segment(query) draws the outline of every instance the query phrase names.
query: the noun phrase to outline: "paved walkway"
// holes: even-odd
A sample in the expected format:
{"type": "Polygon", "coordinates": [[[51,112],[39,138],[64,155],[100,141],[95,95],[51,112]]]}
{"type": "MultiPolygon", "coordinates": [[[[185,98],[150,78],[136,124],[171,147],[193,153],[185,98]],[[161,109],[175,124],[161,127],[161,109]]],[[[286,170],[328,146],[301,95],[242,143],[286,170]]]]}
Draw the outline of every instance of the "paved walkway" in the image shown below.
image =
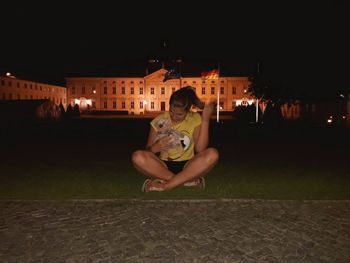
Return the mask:
{"type": "Polygon", "coordinates": [[[350,201],[267,201],[257,200],[185,201],[129,201],[104,201],[0,201],[0,262],[133,262],[270,262],[350,262],[350,201]]]}

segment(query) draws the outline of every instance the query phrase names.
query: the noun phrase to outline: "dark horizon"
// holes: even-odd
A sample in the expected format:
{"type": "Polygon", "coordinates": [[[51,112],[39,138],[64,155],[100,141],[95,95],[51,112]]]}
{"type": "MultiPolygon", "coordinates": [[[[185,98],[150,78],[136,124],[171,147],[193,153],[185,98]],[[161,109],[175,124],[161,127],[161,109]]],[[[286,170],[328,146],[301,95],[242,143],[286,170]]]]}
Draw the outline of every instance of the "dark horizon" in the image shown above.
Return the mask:
{"type": "Polygon", "coordinates": [[[184,75],[195,75],[202,71],[216,66],[219,61],[222,75],[249,75],[255,73],[257,61],[261,61],[263,73],[273,81],[287,87],[311,92],[349,90],[347,75],[349,71],[350,51],[350,41],[346,35],[350,22],[348,2],[343,0],[328,0],[311,3],[297,2],[289,3],[269,2],[269,3],[238,1],[230,5],[222,3],[215,5],[194,4],[190,6],[181,2],[171,3],[166,7],[143,3],[139,3],[137,8],[130,3],[124,3],[117,7],[107,5],[95,5],[86,3],[82,6],[73,4],[51,3],[5,3],[0,21],[3,26],[1,47],[0,72],[13,71],[13,73],[56,83],[64,83],[64,77],[75,76],[120,76],[124,75],[145,76],[147,67],[147,61],[152,58],[175,59],[183,59],[182,71],[184,75]]]}

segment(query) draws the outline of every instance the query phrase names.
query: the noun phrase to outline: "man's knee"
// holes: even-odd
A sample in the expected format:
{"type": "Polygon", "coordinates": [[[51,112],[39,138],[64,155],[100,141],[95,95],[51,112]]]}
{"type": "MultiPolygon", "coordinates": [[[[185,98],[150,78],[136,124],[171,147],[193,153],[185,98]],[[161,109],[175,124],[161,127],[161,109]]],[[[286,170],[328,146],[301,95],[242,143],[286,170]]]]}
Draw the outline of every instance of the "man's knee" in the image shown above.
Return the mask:
{"type": "Polygon", "coordinates": [[[217,149],[213,148],[209,148],[207,149],[206,158],[207,162],[213,164],[217,162],[219,158],[219,151],[218,153],[217,149]]]}
{"type": "Polygon", "coordinates": [[[142,166],[146,164],[147,163],[148,155],[147,157],[148,152],[143,150],[135,150],[137,151],[133,152],[132,157],[132,159],[131,157],[133,163],[139,166],[142,166]]]}

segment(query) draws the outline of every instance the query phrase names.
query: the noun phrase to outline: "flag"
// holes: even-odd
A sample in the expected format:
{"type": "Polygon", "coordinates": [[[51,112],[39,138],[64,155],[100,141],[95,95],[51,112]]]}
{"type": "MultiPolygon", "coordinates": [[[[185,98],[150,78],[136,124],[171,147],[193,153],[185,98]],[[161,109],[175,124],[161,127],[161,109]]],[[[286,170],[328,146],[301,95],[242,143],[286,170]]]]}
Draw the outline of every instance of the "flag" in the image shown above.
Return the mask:
{"type": "Polygon", "coordinates": [[[212,69],[214,70],[206,71],[201,73],[202,78],[206,80],[215,80],[219,78],[219,70],[217,69],[212,69]]]}
{"type": "Polygon", "coordinates": [[[171,69],[165,73],[164,77],[163,82],[165,82],[172,79],[180,79],[180,74],[178,72],[177,73],[175,69],[171,69]]]}

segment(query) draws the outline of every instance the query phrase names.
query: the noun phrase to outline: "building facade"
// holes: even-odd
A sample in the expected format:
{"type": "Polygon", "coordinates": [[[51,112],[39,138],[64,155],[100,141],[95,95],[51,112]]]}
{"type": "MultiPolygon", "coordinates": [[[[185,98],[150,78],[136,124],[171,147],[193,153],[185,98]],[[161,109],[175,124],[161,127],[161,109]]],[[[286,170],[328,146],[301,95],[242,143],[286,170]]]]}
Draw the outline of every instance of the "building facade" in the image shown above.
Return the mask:
{"type": "Polygon", "coordinates": [[[220,109],[223,111],[233,111],[237,105],[248,105],[255,102],[247,91],[249,83],[248,77],[221,77],[215,80],[205,80],[200,77],[183,77],[179,79],[173,79],[163,82],[164,76],[167,70],[160,69],[144,77],[110,77],[106,78],[88,77],[72,77],[66,78],[67,94],[67,103],[73,105],[78,104],[81,110],[87,109],[101,111],[126,111],[130,114],[142,114],[169,110],[169,100],[172,93],[181,87],[190,86],[194,88],[199,98],[205,102],[212,100],[217,100],[219,95],[220,109]]]}
{"type": "MultiPolygon", "coordinates": [[[[206,80],[201,77],[184,77],[177,79],[171,79],[164,82],[164,77],[167,70],[162,68],[144,77],[70,77],[66,78],[66,87],[48,84],[34,81],[19,79],[9,74],[5,76],[0,76],[0,100],[29,100],[48,99],[58,105],[62,103],[65,110],[69,104],[72,106],[78,104],[81,111],[87,110],[94,111],[112,111],[138,115],[169,110],[169,100],[172,93],[181,87],[190,86],[194,88],[198,97],[205,102],[219,99],[220,107],[220,111],[225,112],[233,112],[236,106],[247,106],[257,102],[247,91],[250,83],[248,77],[220,77],[217,79],[206,80]]],[[[292,105],[292,108],[285,105],[281,108],[284,119],[298,119],[300,115],[300,109],[299,105],[292,105]]],[[[259,103],[263,112],[265,104],[259,103]]]]}
{"type": "Polygon", "coordinates": [[[9,74],[5,76],[0,76],[0,100],[30,100],[47,99],[53,102],[58,105],[61,103],[66,110],[67,102],[67,91],[66,87],[54,85],[32,81],[19,79],[9,74]]]}

